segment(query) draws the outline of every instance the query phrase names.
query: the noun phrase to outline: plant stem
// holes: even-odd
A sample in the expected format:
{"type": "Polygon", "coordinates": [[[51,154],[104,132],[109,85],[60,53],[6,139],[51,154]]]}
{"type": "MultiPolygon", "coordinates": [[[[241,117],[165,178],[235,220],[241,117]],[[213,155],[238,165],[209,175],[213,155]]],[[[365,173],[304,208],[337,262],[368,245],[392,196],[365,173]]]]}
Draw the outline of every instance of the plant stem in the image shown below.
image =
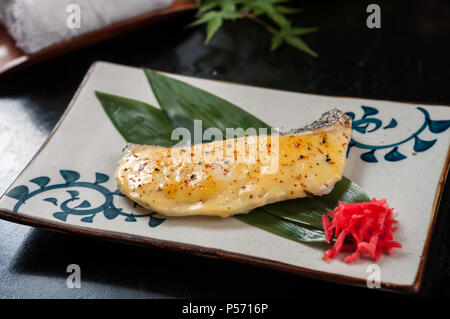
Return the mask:
{"type": "Polygon", "coordinates": [[[242,16],[247,18],[257,23],[266,28],[269,32],[274,33],[276,32],[274,28],[263,20],[259,18],[255,15],[251,13],[243,12],[239,12],[242,16]]]}

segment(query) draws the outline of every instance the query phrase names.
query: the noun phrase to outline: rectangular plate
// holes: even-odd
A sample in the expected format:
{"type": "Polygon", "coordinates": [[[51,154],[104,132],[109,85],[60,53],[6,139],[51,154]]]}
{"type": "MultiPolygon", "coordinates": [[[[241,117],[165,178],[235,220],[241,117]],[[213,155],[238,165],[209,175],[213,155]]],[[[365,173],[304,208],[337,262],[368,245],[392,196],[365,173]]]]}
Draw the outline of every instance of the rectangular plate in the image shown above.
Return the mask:
{"type": "MultiPolygon", "coordinates": [[[[365,285],[372,260],[364,258],[350,265],[343,263],[343,256],[329,262],[322,261],[324,249],[288,240],[242,222],[234,218],[197,217],[169,218],[163,220],[161,215],[151,216],[126,198],[114,194],[117,188],[113,176],[125,142],[106,115],[94,94],[96,90],[144,101],[158,106],[142,70],[98,61],[91,68],[65,113],[43,147],[0,199],[0,218],[21,223],[127,242],[145,244],[203,255],[235,260],[289,271],[317,278],[352,284],[365,285]],[[123,209],[119,215],[108,208],[112,204],[123,209]]],[[[387,199],[398,215],[399,227],[395,237],[404,247],[391,256],[383,255],[377,264],[380,268],[383,288],[417,292],[421,282],[425,257],[443,185],[449,167],[450,119],[450,107],[415,105],[394,102],[322,96],[280,91],[175,75],[170,75],[235,103],[274,127],[289,129],[309,124],[327,110],[336,107],[346,112],[352,112],[354,117],[354,145],[350,150],[345,175],[359,184],[370,196],[387,199]]]]}
{"type": "Polygon", "coordinates": [[[95,31],[90,32],[64,42],[53,45],[34,54],[27,54],[15,45],[15,42],[4,27],[0,22],[0,75],[19,70],[65,54],[114,37],[129,32],[134,31],[160,21],[189,10],[196,8],[195,0],[173,0],[172,5],[163,9],[146,13],[140,16],[117,23],[111,25],[95,31]]]}

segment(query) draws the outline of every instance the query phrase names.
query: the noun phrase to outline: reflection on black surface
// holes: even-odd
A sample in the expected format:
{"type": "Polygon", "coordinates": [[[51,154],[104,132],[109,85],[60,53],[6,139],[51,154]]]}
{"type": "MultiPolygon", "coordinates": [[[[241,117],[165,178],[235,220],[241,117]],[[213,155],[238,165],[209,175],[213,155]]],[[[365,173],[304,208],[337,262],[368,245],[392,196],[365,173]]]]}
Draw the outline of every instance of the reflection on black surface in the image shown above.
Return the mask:
{"type": "Polygon", "coordinates": [[[9,269],[19,276],[28,276],[27,283],[11,280],[10,289],[17,285],[22,289],[37,289],[29,295],[38,296],[42,289],[47,290],[49,286],[60,293],[60,297],[72,297],[89,295],[104,298],[110,297],[195,298],[207,298],[213,296],[219,298],[247,297],[264,298],[270,296],[280,298],[291,298],[299,295],[299,290],[307,290],[311,295],[334,296],[338,290],[340,294],[352,293],[363,288],[353,288],[309,280],[298,276],[237,263],[187,255],[181,253],[135,246],[63,234],[46,230],[36,229],[29,233],[20,248],[12,259],[9,269]],[[66,284],[66,267],[70,264],[77,264],[81,267],[82,289],[67,289],[66,284]],[[102,290],[98,289],[101,284],[102,290]]]}

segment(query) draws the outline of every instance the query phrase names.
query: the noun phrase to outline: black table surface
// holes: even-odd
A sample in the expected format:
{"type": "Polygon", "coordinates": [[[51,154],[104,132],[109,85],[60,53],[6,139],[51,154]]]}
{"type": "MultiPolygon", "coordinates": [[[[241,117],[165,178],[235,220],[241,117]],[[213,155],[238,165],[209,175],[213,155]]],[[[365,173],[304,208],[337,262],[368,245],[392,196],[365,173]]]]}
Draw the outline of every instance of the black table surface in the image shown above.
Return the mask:
{"type": "MultiPolygon", "coordinates": [[[[417,102],[427,104],[450,104],[450,47],[450,3],[442,1],[376,1],[381,7],[382,29],[369,29],[366,25],[366,6],[371,2],[304,1],[305,11],[294,19],[298,25],[321,27],[318,33],[305,36],[305,40],[321,55],[315,59],[285,45],[275,52],[269,52],[270,36],[257,25],[245,20],[226,23],[207,47],[204,43],[204,28],[184,28],[194,18],[191,12],[170,20],[5,77],[0,78],[0,193],[4,192],[46,139],[64,111],[92,62],[101,60],[194,76],[231,81],[251,85],[309,93],[417,102]]],[[[291,274],[238,263],[75,236],[16,224],[0,220],[0,298],[227,298],[231,297],[298,298],[307,296],[406,297],[406,295],[372,289],[354,287],[305,278],[291,274]],[[66,266],[77,263],[81,268],[81,289],[67,289],[66,266]]],[[[415,297],[450,297],[449,220],[449,186],[447,182],[443,195],[427,261],[422,289],[415,297]]]]}

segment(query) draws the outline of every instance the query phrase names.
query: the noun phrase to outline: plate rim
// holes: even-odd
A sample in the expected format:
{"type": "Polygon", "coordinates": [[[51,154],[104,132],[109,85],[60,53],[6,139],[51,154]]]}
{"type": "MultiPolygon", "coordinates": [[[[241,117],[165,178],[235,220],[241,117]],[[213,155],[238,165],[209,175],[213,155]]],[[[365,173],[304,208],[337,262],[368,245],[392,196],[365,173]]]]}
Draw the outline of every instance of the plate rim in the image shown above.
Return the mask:
{"type": "MultiPolygon", "coordinates": [[[[0,219],[25,225],[47,229],[82,236],[163,249],[212,258],[230,260],[261,267],[289,272],[309,278],[362,287],[366,287],[366,279],[342,275],[289,264],[273,260],[220,249],[141,236],[128,234],[116,231],[111,231],[63,223],[12,211],[4,208],[0,208],[0,219]]],[[[431,244],[431,240],[440,206],[442,197],[450,167],[450,147],[449,145],[441,174],[437,184],[427,233],[415,279],[411,285],[402,285],[381,281],[381,290],[409,293],[419,293],[422,284],[425,267],[431,244]]],[[[137,67],[113,63],[105,61],[94,61],[89,68],[64,112],[51,132],[35,154],[17,176],[0,196],[1,200],[47,145],[68,115],[97,65],[103,64],[133,68],[137,67]]],[[[206,80],[248,87],[258,88],[262,87],[205,78],[193,77],[206,80]]],[[[313,94],[291,91],[286,92],[306,94],[324,97],[364,99],[365,98],[313,94]]],[[[420,104],[416,102],[401,102],[386,100],[378,100],[406,104],[420,104]]],[[[162,72],[171,75],[182,75],[172,73],[162,72]]],[[[269,90],[284,91],[276,89],[264,88],[269,90]]]]}

